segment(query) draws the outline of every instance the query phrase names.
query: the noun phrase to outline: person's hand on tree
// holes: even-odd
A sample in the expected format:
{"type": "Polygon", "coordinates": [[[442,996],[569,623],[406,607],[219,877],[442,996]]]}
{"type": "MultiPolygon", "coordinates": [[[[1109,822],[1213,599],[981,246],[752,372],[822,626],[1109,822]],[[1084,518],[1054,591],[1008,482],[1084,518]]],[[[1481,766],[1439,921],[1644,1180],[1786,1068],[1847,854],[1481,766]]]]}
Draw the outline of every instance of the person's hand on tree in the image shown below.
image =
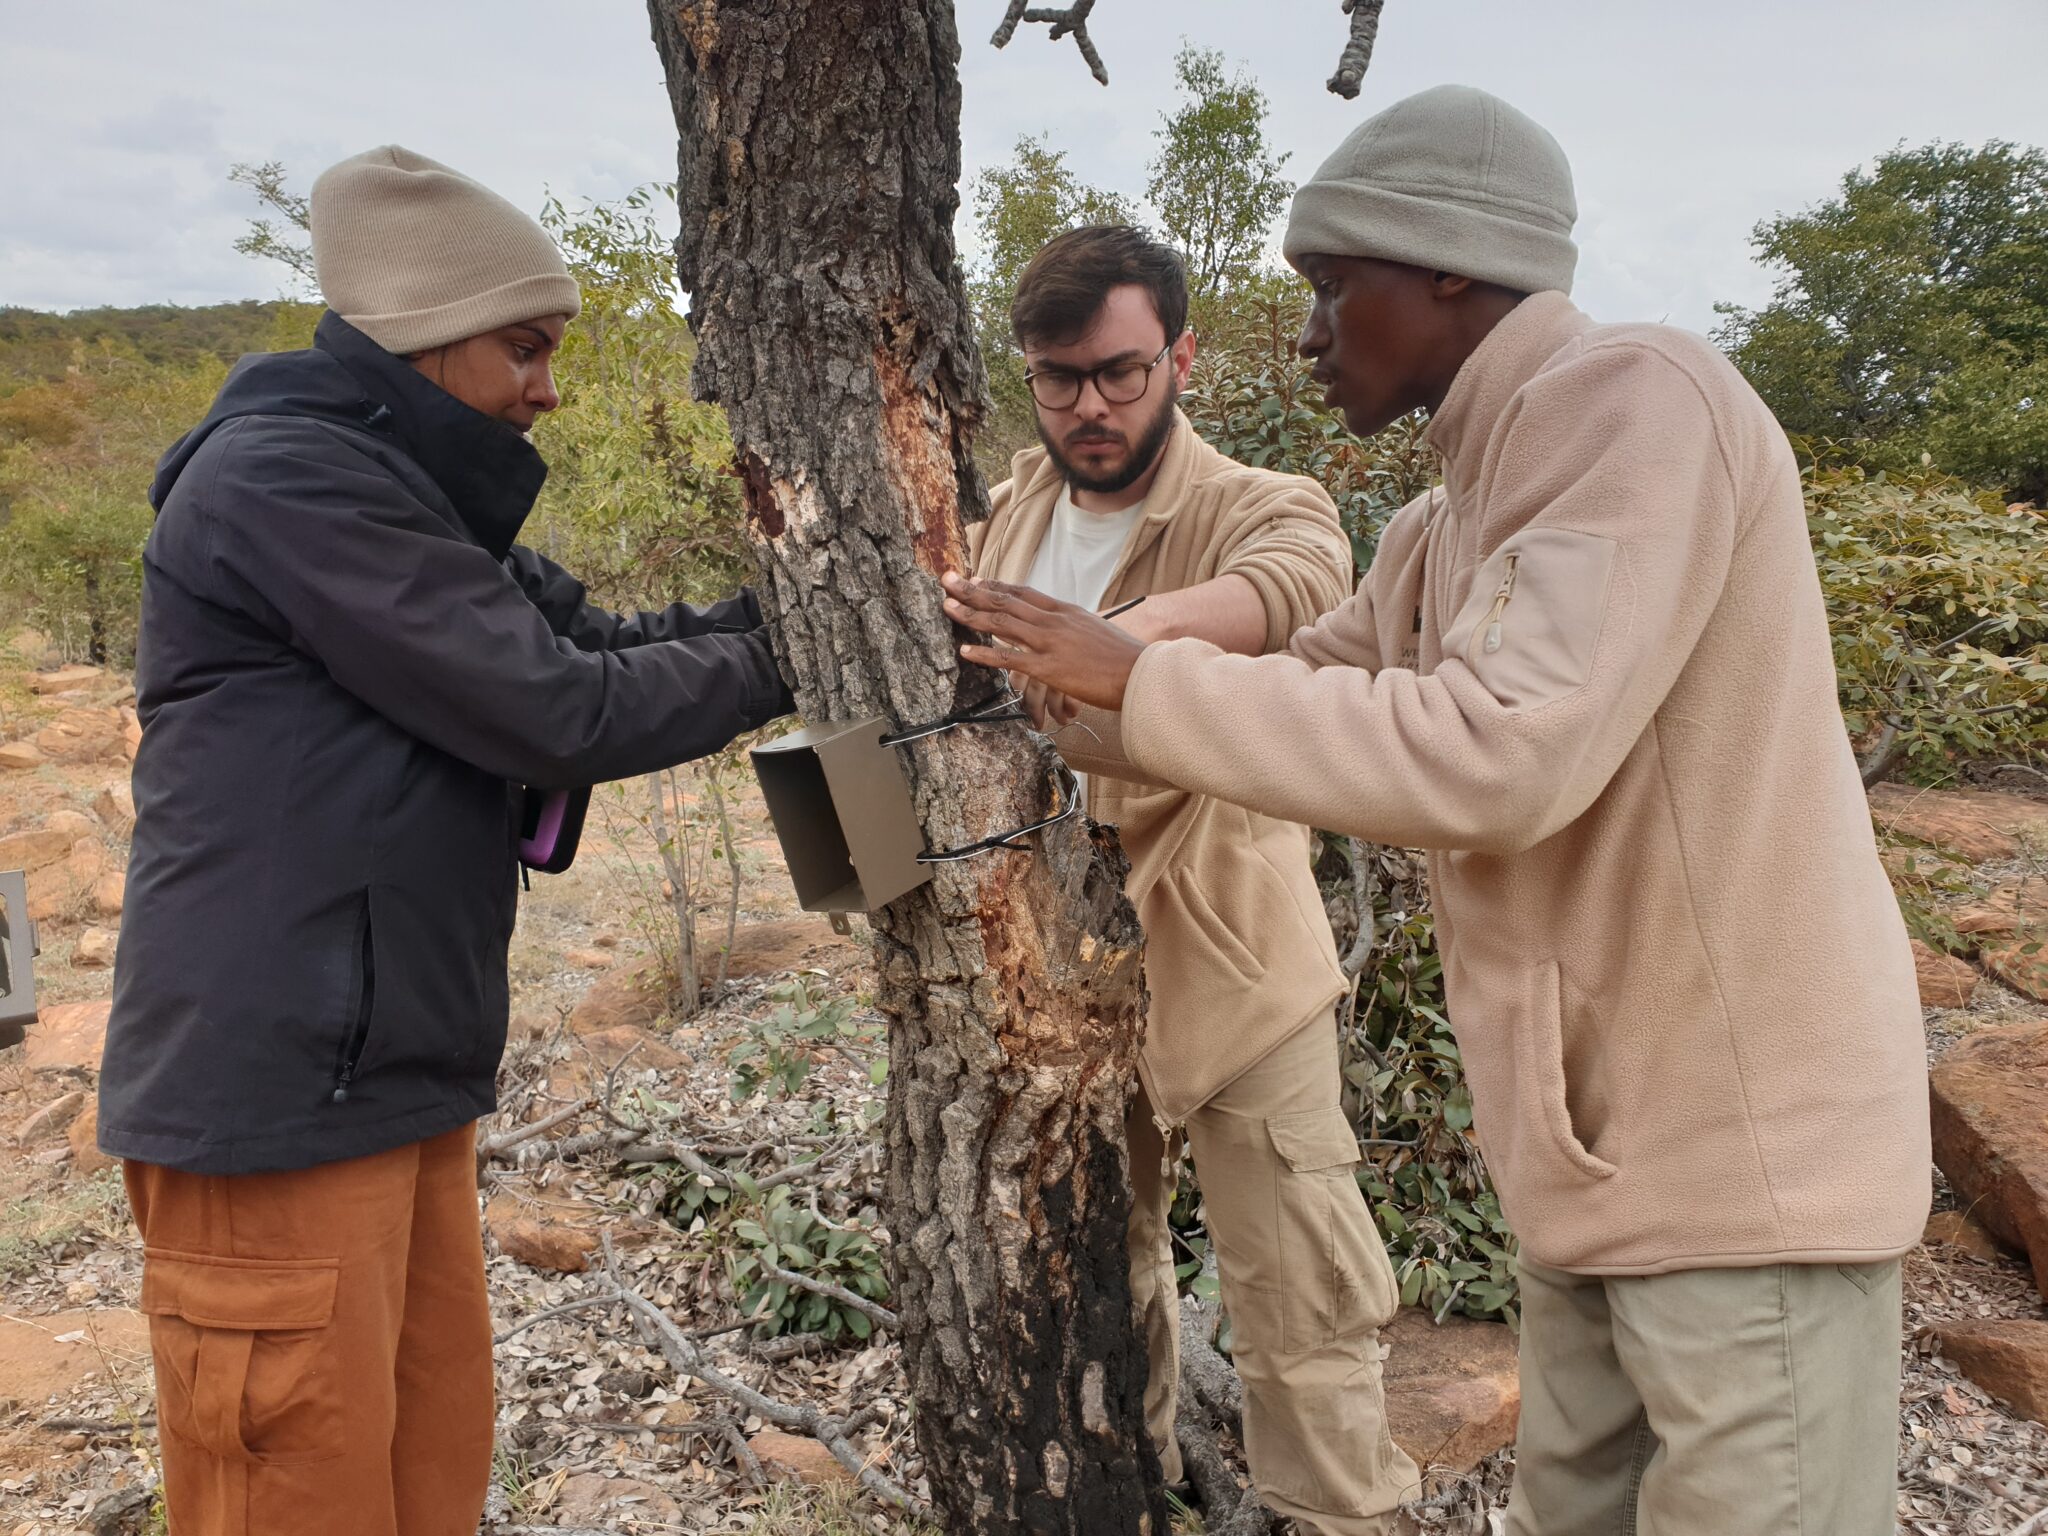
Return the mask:
{"type": "Polygon", "coordinates": [[[967,578],[950,571],[943,578],[948,616],[965,627],[992,635],[998,646],[962,645],[962,659],[1011,672],[1014,681],[1022,678],[1025,703],[1038,726],[1067,724],[1082,704],[1120,711],[1128,679],[1145,643],[1127,630],[1086,609],[1059,601],[1028,587],[967,578]]]}

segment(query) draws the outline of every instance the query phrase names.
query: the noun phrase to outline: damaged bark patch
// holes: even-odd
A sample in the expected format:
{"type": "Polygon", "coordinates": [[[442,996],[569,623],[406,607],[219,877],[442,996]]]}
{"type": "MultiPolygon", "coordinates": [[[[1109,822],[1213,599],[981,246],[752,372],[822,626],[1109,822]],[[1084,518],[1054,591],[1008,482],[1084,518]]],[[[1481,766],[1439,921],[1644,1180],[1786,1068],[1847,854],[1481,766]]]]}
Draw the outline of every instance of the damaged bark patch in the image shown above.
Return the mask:
{"type": "Polygon", "coordinates": [[[956,436],[951,416],[933,386],[917,384],[897,351],[885,345],[874,353],[874,371],[882,402],[881,452],[916,519],[913,543],[917,565],[935,577],[947,570],[966,570],[968,565],[960,515],[958,466],[950,447],[956,436]]]}
{"type": "Polygon", "coordinates": [[[768,467],[758,454],[749,449],[738,458],[736,468],[743,485],[743,495],[749,517],[764,538],[780,538],[785,531],[785,520],[768,467]]]}

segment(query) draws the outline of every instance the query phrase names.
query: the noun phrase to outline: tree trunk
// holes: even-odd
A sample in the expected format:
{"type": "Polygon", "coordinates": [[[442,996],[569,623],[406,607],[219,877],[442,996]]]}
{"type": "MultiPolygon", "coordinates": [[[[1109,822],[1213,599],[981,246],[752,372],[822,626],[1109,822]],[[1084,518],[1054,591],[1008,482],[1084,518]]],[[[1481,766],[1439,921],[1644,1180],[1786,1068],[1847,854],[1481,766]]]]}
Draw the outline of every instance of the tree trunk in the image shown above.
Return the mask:
{"type": "MultiPolygon", "coordinates": [[[[986,490],[969,454],[986,390],[951,232],[958,199],[958,44],[950,0],[649,0],[679,130],[680,276],[700,346],[693,387],[728,412],[762,577],[762,599],[806,719],[930,722],[994,696],[1001,679],[960,663],[935,577],[965,562],[964,521],[986,516],[986,490]]],[[[1143,1023],[1142,941],[1113,836],[1076,817],[1029,838],[1029,847],[937,866],[936,880],[873,915],[882,1009],[891,1022],[887,1198],[901,1336],[930,1487],[948,1530],[978,1533],[1166,1533],[1158,1462],[1142,1428],[1143,1350],[1132,1317],[1125,1256],[1128,1187],[1122,1129],[1143,1023]]],[[[903,752],[927,846],[952,847],[1038,820],[1053,810],[1052,751],[1016,724],[939,733],[903,752]]]]}

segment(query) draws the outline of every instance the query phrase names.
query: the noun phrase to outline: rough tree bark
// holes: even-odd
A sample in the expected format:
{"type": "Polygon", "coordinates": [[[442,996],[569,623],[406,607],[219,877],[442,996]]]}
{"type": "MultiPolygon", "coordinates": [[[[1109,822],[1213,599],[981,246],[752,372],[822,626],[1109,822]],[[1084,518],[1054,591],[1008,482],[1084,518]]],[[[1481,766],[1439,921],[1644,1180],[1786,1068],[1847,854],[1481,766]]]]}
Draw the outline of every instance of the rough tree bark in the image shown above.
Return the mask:
{"type": "MultiPolygon", "coordinates": [[[[726,407],[743,478],[766,607],[803,716],[815,722],[882,714],[901,724],[935,720],[994,696],[1000,679],[960,665],[935,578],[965,558],[963,521],[986,515],[986,491],[968,453],[986,391],[951,233],[959,170],[957,40],[951,0],[649,0],[679,132],[680,275],[699,342],[695,392],[726,407]]],[[[1166,1532],[1159,1468],[1142,1426],[1143,1351],[1133,1325],[1124,1254],[1128,1199],[1122,1124],[1144,1018],[1140,933],[1113,838],[1076,817],[1029,839],[1031,848],[939,866],[936,881],[874,915],[882,1009],[891,1021],[887,1199],[903,1345],[932,1496],[949,1530],[979,1533],[1166,1532]]],[[[1012,724],[948,731],[905,750],[917,811],[931,847],[951,847],[1042,818],[1052,810],[1052,756],[1044,741],[1012,724]]]]}

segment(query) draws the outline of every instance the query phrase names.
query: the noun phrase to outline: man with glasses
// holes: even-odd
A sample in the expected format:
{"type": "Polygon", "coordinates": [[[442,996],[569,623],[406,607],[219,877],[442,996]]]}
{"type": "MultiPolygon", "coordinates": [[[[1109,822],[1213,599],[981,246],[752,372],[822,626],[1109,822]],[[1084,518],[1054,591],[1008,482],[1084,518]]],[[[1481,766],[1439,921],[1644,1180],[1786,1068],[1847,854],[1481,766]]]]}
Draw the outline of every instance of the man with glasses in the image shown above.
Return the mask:
{"type": "MultiPolygon", "coordinates": [[[[1090,813],[1119,827],[1132,866],[1127,887],[1147,930],[1148,1029],[1128,1131],[1133,1199],[1129,1238],[1133,1296],[1144,1320],[1148,1350],[1147,1425],[1170,1482],[1181,1477],[1174,1425],[1178,1307],[1168,1214],[1175,1192],[1174,1153],[1184,1138],[1194,1158],[1244,1390],[1244,1442],[1263,1499],[1313,1536],[1384,1536],[1419,1475],[1388,1435],[1380,1384],[1378,1329],[1396,1310],[1396,1282],[1354,1177],[1358,1144],[1342,1110],[1333,1002],[1344,989],[1301,826],[1142,780],[1118,750],[1114,719],[1019,678],[1033,714],[1090,782],[1090,813]]],[[[1137,229],[1079,228],[1049,243],[1023,272],[1012,312],[1044,447],[1020,454],[975,537],[977,571],[1096,611],[1144,599],[1115,620],[1143,642],[1196,636],[1231,653],[1264,654],[1344,599],[1351,587],[1350,551],[1329,496],[1311,480],[1240,466],[1203,443],[1176,407],[1195,355],[1181,258],[1137,229]]]]}

